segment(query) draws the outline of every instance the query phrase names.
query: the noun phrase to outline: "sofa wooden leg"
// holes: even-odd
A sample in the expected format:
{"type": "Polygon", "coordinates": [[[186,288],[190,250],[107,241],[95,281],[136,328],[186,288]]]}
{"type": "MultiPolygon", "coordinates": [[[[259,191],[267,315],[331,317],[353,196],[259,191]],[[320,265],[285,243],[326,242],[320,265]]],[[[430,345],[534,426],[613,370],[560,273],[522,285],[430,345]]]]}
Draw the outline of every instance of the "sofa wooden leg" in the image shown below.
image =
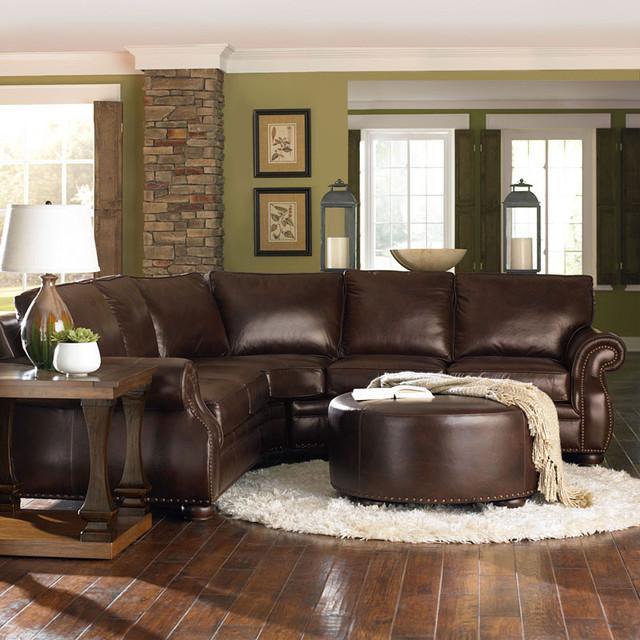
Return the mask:
{"type": "Polygon", "coordinates": [[[500,507],[511,508],[518,508],[524,506],[526,499],[524,498],[516,498],[512,499],[499,501],[495,501],[493,504],[500,507]]]}
{"type": "Polygon", "coordinates": [[[570,452],[563,454],[563,457],[566,462],[574,463],[583,466],[601,465],[604,460],[604,453],[588,453],[570,452]]]}
{"type": "Polygon", "coordinates": [[[185,520],[192,521],[204,521],[213,517],[215,510],[212,505],[201,505],[183,504],[181,507],[181,512],[185,520]]]}

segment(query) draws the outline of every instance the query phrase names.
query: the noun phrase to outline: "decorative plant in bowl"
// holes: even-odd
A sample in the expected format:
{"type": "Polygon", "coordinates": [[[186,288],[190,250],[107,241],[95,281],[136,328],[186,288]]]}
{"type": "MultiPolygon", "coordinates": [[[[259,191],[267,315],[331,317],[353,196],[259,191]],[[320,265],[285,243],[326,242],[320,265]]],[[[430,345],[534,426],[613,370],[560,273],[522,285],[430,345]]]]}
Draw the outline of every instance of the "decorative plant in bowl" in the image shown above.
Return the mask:
{"type": "Polygon", "coordinates": [[[95,371],[100,367],[101,359],[97,341],[101,338],[98,334],[87,328],[77,327],[53,333],[51,339],[56,345],[53,357],[53,365],[56,370],[67,375],[84,376],[95,371]]]}

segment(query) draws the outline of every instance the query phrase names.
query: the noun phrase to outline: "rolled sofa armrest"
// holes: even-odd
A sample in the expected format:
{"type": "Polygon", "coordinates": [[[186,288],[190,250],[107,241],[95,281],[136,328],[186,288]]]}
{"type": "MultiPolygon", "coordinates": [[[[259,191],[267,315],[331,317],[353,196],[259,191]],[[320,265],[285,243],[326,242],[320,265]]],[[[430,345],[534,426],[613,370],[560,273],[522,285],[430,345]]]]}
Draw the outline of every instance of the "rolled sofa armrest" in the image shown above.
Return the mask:
{"type": "MultiPolygon", "coordinates": [[[[186,410],[194,419],[202,424],[208,432],[211,432],[218,447],[222,446],[223,440],[223,433],[220,425],[205,403],[201,395],[196,367],[191,360],[180,358],[150,357],[152,358],[135,358],[135,362],[141,364],[147,364],[156,368],[147,397],[146,405],[147,409],[168,411],[175,410],[186,410]]],[[[126,361],[131,362],[131,358],[108,357],[104,359],[110,362],[126,361]]]]}
{"type": "Polygon", "coordinates": [[[580,451],[604,452],[609,444],[613,429],[613,410],[604,377],[605,372],[616,370],[623,364],[626,351],[623,341],[615,334],[598,330],[592,327],[585,327],[574,334],[566,348],[565,363],[571,374],[571,404],[580,416],[580,451]]]}
{"type": "Polygon", "coordinates": [[[19,358],[24,357],[20,334],[20,323],[15,313],[11,312],[0,313],[0,359],[19,358]]]}

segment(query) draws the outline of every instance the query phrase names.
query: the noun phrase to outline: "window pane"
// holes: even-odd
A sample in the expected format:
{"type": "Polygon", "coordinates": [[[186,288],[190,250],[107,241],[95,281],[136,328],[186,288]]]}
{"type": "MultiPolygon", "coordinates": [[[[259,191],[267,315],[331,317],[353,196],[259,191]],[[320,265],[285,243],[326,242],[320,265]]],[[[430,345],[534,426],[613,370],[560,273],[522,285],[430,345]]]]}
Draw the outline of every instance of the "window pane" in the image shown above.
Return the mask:
{"type": "Polygon", "coordinates": [[[423,167],[427,166],[427,140],[410,140],[410,163],[412,167],[423,167]]]}
{"type": "Polygon", "coordinates": [[[425,223],[427,220],[427,198],[424,196],[412,196],[410,200],[410,218],[412,223],[425,223]]]}
{"type": "Polygon", "coordinates": [[[390,165],[393,167],[407,167],[407,140],[393,140],[389,142],[391,151],[391,156],[390,165]]]}
{"type": "Polygon", "coordinates": [[[427,193],[430,195],[439,195],[444,194],[444,170],[440,168],[429,168],[427,171],[427,193]]]}
{"type": "Polygon", "coordinates": [[[29,169],[29,177],[28,186],[29,204],[44,204],[48,199],[54,204],[62,204],[62,172],[61,165],[57,164],[43,164],[41,165],[31,165],[29,169]]]}
{"type": "Polygon", "coordinates": [[[375,224],[375,232],[376,252],[380,251],[387,252],[391,247],[391,226],[386,224],[375,224]]]}
{"type": "Polygon", "coordinates": [[[390,206],[390,221],[397,223],[407,223],[407,200],[405,197],[393,196],[389,198],[390,206]]]}
{"type": "Polygon", "coordinates": [[[0,165],[0,207],[3,215],[8,204],[24,204],[24,169],[23,165],[9,165],[0,165]]]}
{"type": "Polygon", "coordinates": [[[68,115],[73,119],[69,124],[65,141],[66,157],[71,160],[93,160],[94,150],[93,110],[91,105],[71,105],[73,112],[68,115]]]}
{"type": "Polygon", "coordinates": [[[427,195],[427,170],[423,168],[418,168],[416,169],[412,168],[410,173],[411,189],[411,195],[427,195]]]}
{"type": "Polygon", "coordinates": [[[390,158],[391,154],[390,149],[390,145],[389,141],[376,141],[374,144],[374,154],[375,164],[377,168],[388,167],[390,164],[390,158]]]}
{"type": "Polygon", "coordinates": [[[27,146],[28,158],[31,160],[60,160],[62,157],[62,145],[63,135],[62,124],[57,117],[56,109],[51,113],[44,113],[37,108],[38,116],[30,119],[28,127],[27,138],[27,146]]]}
{"type": "Polygon", "coordinates": [[[392,168],[390,171],[390,193],[396,195],[403,195],[407,193],[407,169],[402,169],[392,168]]]}
{"type": "Polygon", "coordinates": [[[93,189],[94,173],[92,164],[69,164],[67,167],[67,181],[66,188],[67,204],[79,204],[93,208],[93,189]]]}
{"type": "Polygon", "coordinates": [[[11,108],[5,107],[6,111],[2,110],[2,116],[0,119],[0,162],[15,160],[24,160],[26,153],[25,123],[15,117],[15,108],[11,108]]]}
{"type": "Polygon", "coordinates": [[[406,248],[408,243],[407,230],[407,224],[392,224],[391,227],[391,244],[392,248],[406,248]]]}
{"type": "Polygon", "coordinates": [[[374,212],[375,218],[375,222],[390,222],[391,217],[390,208],[391,207],[389,197],[377,196],[375,202],[375,208],[374,212]]]}
{"type": "Polygon", "coordinates": [[[429,196],[427,199],[427,218],[430,223],[444,223],[444,200],[443,196],[429,196]]]}
{"type": "Polygon", "coordinates": [[[438,224],[427,224],[427,248],[444,248],[444,230],[442,225],[438,224]]]}
{"type": "Polygon", "coordinates": [[[376,195],[388,195],[390,191],[390,174],[388,170],[380,169],[376,169],[375,174],[375,191],[376,195]]]}
{"type": "Polygon", "coordinates": [[[427,166],[432,167],[444,167],[445,160],[444,155],[444,140],[431,140],[427,142],[427,166]]]}
{"type": "Polygon", "coordinates": [[[411,235],[410,239],[411,247],[416,248],[422,248],[426,247],[426,242],[427,226],[424,224],[411,224],[411,235]]]}

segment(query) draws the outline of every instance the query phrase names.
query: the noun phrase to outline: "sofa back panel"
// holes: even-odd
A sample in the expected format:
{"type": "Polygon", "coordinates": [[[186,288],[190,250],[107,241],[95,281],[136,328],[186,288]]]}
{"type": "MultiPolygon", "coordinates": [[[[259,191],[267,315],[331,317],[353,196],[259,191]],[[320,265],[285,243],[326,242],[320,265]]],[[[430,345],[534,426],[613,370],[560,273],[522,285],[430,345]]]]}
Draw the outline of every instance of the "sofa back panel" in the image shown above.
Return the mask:
{"type": "Polygon", "coordinates": [[[346,297],[343,333],[343,350],[346,355],[371,354],[420,355],[442,358],[448,360],[452,359],[454,279],[453,274],[444,272],[347,271],[345,275],[346,297]]]}
{"type": "MultiPolygon", "coordinates": [[[[123,338],[119,325],[109,305],[98,288],[91,282],[83,282],[81,283],[70,283],[57,286],[56,288],[69,310],[75,326],[88,327],[100,335],[99,347],[102,356],[126,356],[123,338]]],[[[16,297],[15,301],[18,317],[22,319],[38,290],[34,289],[25,292],[16,297]]]]}
{"type": "Polygon", "coordinates": [[[145,299],[130,277],[126,276],[118,276],[110,278],[103,278],[94,281],[96,286],[104,296],[116,319],[120,328],[124,343],[127,356],[138,357],[158,357],[159,353],[155,330],[145,299]]]}
{"type": "Polygon", "coordinates": [[[278,353],[327,355],[336,356],[339,347],[343,302],[343,286],[341,273],[280,274],[263,274],[235,273],[216,271],[210,274],[212,288],[223,317],[232,353],[240,355],[278,353]]]}
{"type": "Polygon", "coordinates": [[[461,274],[456,277],[456,324],[455,357],[500,355],[511,356],[548,357],[559,360],[563,358],[566,345],[574,332],[580,328],[591,324],[593,315],[593,297],[592,278],[587,276],[524,275],[508,274],[461,274]]]}
{"type": "Polygon", "coordinates": [[[142,293],[146,301],[155,329],[160,355],[164,357],[182,357],[186,358],[216,356],[224,355],[229,349],[225,330],[219,310],[205,277],[197,272],[183,275],[153,278],[134,278],[133,281],[142,293]]]}

